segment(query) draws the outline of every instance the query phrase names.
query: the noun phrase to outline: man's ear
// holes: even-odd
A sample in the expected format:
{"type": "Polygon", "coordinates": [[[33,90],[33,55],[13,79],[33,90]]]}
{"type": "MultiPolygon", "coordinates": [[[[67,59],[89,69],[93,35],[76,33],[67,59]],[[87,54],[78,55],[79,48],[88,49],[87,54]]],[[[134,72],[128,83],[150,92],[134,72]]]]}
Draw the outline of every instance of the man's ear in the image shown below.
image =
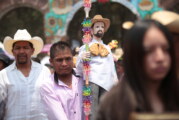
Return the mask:
{"type": "Polygon", "coordinates": [[[32,51],[32,55],[34,53],[35,49],[33,47],[32,51]]]}
{"type": "Polygon", "coordinates": [[[13,51],[13,47],[11,51],[12,53],[14,55],[13,51]]]}
{"type": "Polygon", "coordinates": [[[53,61],[50,57],[49,61],[51,66],[53,66],[53,61]]]}

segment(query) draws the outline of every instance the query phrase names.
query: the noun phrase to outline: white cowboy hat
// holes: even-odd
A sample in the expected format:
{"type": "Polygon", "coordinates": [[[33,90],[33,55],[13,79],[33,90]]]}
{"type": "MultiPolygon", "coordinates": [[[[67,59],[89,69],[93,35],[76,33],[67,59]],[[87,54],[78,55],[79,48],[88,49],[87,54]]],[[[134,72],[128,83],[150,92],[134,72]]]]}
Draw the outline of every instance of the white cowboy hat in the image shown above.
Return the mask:
{"type": "Polygon", "coordinates": [[[110,25],[110,20],[106,18],[104,18],[100,15],[95,15],[92,20],[92,25],[97,22],[103,22],[105,25],[104,31],[106,32],[108,29],[110,25]]]}
{"type": "Polygon", "coordinates": [[[167,27],[170,31],[174,32],[179,33],[179,14],[178,14],[174,12],[163,10],[165,11],[159,11],[152,14],[151,19],[157,20],[158,21],[167,27]]]}
{"type": "Polygon", "coordinates": [[[14,36],[14,39],[8,36],[7,35],[4,39],[3,45],[4,43],[4,49],[11,55],[13,55],[12,50],[13,44],[16,42],[21,41],[25,41],[29,42],[33,44],[34,51],[33,56],[34,56],[41,52],[42,49],[44,44],[43,45],[43,40],[39,37],[35,36],[37,37],[31,37],[31,36],[26,29],[20,30],[21,29],[17,30],[17,31],[14,36]]]}

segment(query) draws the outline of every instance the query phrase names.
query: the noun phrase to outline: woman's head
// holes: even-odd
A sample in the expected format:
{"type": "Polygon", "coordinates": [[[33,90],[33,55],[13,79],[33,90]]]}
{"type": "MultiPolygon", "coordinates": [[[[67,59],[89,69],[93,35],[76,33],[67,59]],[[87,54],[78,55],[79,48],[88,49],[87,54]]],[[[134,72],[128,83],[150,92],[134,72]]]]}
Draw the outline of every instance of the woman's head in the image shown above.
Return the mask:
{"type": "Polygon", "coordinates": [[[167,39],[164,35],[164,34],[160,29],[155,26],[151,26],[147,31],[145,34],[143,41],[144,54],[144,60],[143,64],[144,70],[146,74],[146,77],[151,81],[160,81],[165,78],[169,71],[171,66],[171,57],[169,51],[170,47],[167,39]]]}
{"type": "Polygon", "coordinates": [[[175,62],[174,61],[174,53],[172,44],[172,40],[170,34],[164,26],[157,22],[152,20],[144,20],[140,21],[137,21],[135,25],[131,28],[126,35],[124,42],[124,48],[123,46],[124,52],[124,62],[125,72],[127,76],[128,77],[132,77],[136,79],[142,79],[146,78],[152,80],[160,80],[164,79],[174,66],[175,62]]]}
{"type": "MultiPolygon", "coordinates": [[[[128,83],[136,93],[140,100],[141,94],[145,100],[147,99],[145,91],[146,91],[147,83],[153,81],[159,81],[160,85],[159,92],[162,97],[163,100],[165,98],[164,103],[174,100],[175,101],[172,97],[175,93],[175,96],[179,97],[177,94],[178,90],[178,82],[176,78],[176,74],[174,48],[172,42],[172,38],[169,31],[162,25],[159,23],[153,20],[140,20],[142,21],[137,21],[133,27],[128,31],[124,39],[123,49],[124,51],[123,62],[125,75],[128,83]],[[173,93],[169,93],[168,90],[173,91],[173,93]]],[[[175,103],[170,102],[172,105],[173,103],[176,105],[175,103]]]]}

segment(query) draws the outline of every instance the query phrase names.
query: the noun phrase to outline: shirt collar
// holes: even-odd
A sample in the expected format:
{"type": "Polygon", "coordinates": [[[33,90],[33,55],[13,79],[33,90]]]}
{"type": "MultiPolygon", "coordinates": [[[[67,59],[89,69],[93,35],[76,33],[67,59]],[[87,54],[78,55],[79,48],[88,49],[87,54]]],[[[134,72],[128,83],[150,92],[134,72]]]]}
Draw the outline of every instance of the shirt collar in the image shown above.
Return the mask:
{"type": "Polygon", "coordinates": [[[68,87],[65,83],[58,79],[58,85],[68,87]]]}
{"type": "MultiPolygon", "coordinates": [[[[65,83],[58,79],[58,85],[65,87],[68,87],[69,88],[65,83]]],[[[75,76],[73,74],[72,77],[72,87],[74,83],[75,84],[77,81],[75,76]]]]}

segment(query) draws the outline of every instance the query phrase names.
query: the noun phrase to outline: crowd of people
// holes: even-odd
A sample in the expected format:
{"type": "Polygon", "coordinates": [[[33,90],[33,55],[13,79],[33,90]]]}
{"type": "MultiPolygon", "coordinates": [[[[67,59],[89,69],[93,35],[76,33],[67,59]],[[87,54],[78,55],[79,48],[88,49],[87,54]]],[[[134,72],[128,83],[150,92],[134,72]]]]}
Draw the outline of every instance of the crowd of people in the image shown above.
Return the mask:
{"type": "Polygon", "coordinates": [[[99,15],[95,15],[92,20],[92,25],[91,30],[92,40],[89,44],[89,51],[86,51],[84,45],[72,51],[68,42],[63,41],[59,41],[53,44],[50,49],[48,60],[48,64],[41,64],[39,60],[33,57],[36,56],[40,53],[43,47],[43,40],[39,37],[31,37],[27,30],[17,30],[13,38],[6,36],[3,43],[5,51],[9,54],[14,56],[13,62],[9,57],[4,54],[0,54],[0,120],[85,120],[83,108],[83,99],[82,94],[84,79],[83,61],[90,58],[90,63],[89,86],[91,87],[92,95],[92,105],[89,120],[134,120],[133,113],[153,113],[157,114],[166,113],[179,113],[179,78],[177,78],[176,62],[171,34],[165,26],[154,20],[138,20],[131,29],[126,32],[122,46],[123,54],[116,60],[109,46],[102,41],[103,36],[110,26],[110,20],[99,15]]]}

